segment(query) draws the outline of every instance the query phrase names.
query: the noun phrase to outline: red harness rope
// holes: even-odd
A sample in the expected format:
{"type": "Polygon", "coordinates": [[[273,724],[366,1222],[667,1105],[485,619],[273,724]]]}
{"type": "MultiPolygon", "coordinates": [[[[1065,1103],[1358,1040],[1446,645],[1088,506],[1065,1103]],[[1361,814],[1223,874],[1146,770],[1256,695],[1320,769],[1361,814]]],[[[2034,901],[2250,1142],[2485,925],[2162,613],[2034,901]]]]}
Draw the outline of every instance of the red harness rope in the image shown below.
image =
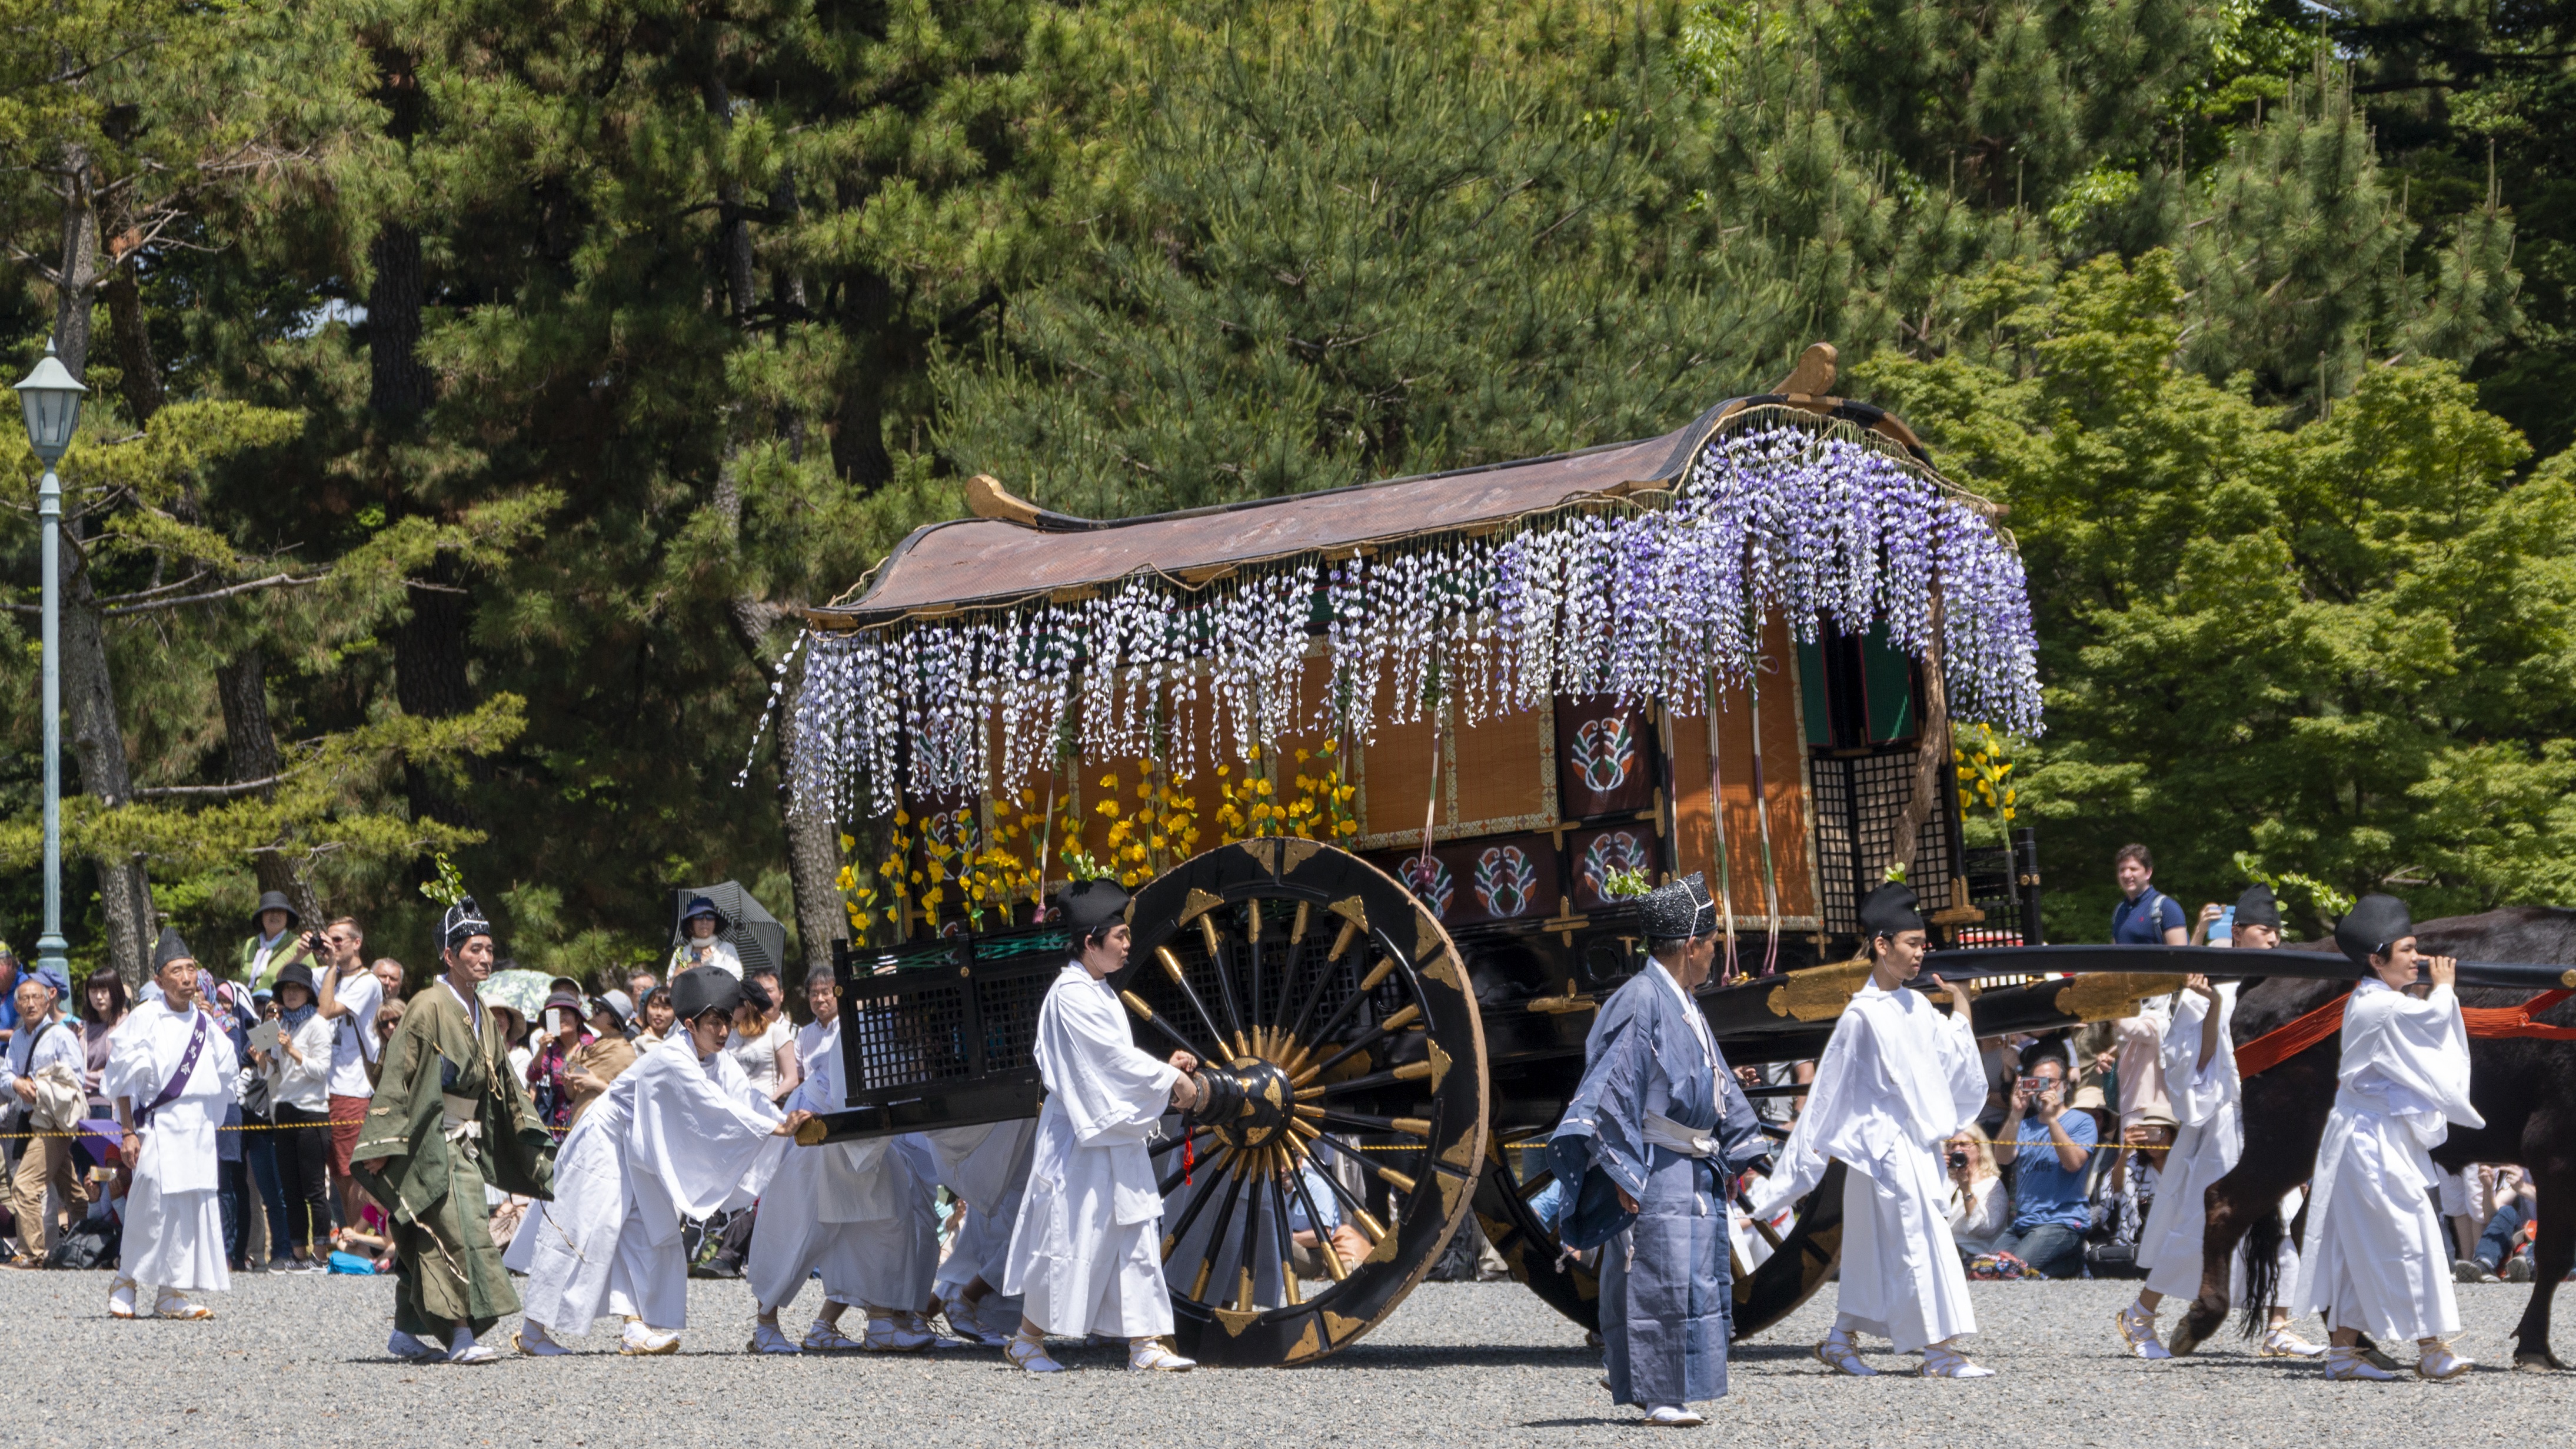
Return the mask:
{"type": "MultiPolygon", "coordinates": [[[[2239,1048],[2236,1054],[2240,1078],[2251,1077],[2297,1055],[2340,1031],[2348,992],[2239,1048]]],[[[2576,1027],[2534,1022],[2532,1017],[2576,996],[2576,991],[2554,990],[2536,996],[2516,1007],[2462,1009],[2468,1035],[2474,1038],[2519,1038],[2576,1042],[2576,1027]]]]}

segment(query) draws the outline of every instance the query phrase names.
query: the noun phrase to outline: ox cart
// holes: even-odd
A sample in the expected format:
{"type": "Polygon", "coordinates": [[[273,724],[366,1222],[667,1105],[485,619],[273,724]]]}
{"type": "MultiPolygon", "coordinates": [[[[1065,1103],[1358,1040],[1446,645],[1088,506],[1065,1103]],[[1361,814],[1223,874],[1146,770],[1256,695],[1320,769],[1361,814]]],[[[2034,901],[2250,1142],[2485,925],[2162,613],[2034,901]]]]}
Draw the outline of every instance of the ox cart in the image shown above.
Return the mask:
{"type": "MultiPolygon", "coordinates": [[[[1068,873],[1114,875],[1133,890],[1134,956],[1114,979],[1143,1046],[1198,1053],[1218,1097],[1160,1141],[1166,1262],[1183,1351],[1215,1364],[1303,1364],[1362,1338],[1423,1278],[1471,1212],[1518,1279],[1588,1326],[1598,1289],[1529,1204],[1548,1184],[1533,1153],[1576,1085],[1594,1008],[1642,964],[1633,895],[1651,883],[1700,870],[1723,906],[1725,978],[1702,998],[1736,1064],[1812,1057],[1855,985],[1856,902],[1892,869],[1906,873],[1951,947],[2038,943],[2036,847],[2027,831],[1972,853],[1962,839],[1950,720],[2036,733],[2037,687],[2020,567],[1995,509],[1943,478],[1901,420],[1833,393],[1832,349],[1818,345],[1774,394],[1725,401],[1670,435],[1572,454],[1153,517],[1101,522],[1049,513],[980,478],[966,490],[975,516],[918,530],[851,596],[812,615],[790,743],[798,804],[844,823],[855,942],[839,950],[849,1110],[823,1119],[818,1141],[1027,1118],[1042,1096],[1030,1049],[1038,1006],[1068,950],[1040,907],[1068,873]],[[1288,1269],[1292,1227],[1332,1216],[1359,1229],[1370,1251],[1309,1285],[1288,1269]]],[[[1777,1323],[1829,1275],[1840,1233],[1838,1169],[1736,1275],[1738,1335],[1777,1323]]],[[[2018,988],[1990,999],[2033,1025],[2133,1010],[2125,977],[2093,990],[2018,988]]]]}

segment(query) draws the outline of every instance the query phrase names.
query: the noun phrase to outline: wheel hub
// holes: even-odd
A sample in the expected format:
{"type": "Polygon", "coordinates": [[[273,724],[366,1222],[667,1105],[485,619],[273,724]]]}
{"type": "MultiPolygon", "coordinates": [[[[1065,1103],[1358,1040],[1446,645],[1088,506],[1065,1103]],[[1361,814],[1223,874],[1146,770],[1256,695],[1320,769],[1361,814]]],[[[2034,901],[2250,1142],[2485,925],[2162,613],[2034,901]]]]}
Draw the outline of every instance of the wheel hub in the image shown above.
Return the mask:
{"type": "Polygon", "coordinates": [[[1208,1091],[1208,1101],[1194,1114],[1223,1144],[1243,1150],[1269,1143],[1287,1131],[1295,1099],[1286,1074],[1277,1063],[1256,1059],[1231,1067],[1203,1066],[1197,1075],[1208,1091]]]}

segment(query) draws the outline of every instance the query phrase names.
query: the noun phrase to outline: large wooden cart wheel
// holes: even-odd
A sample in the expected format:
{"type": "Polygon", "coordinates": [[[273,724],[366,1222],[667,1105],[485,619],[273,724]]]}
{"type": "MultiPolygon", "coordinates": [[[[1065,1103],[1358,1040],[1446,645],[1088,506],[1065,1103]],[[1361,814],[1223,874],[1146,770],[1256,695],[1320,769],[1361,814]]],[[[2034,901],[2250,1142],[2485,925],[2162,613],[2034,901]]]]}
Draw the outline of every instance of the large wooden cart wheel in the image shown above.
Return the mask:
{"type": "MultiPolygon", "coordinates": [[[[1598,1275],[1588,1264],[1563,1254],[1551,1229],[1531,1205],[1555,1179],[1544,1165],[1524,1180],[1508,1163],[1513,1149],[1499,1142],[1489,1156],[1473,1202],[1482,1228],[1513,1275],[1568,1318],[1592,1332],[1600,1328],[1598,1275]]],[[[1842,1231],[1843,1163],[1830,1162],[1817,1187],[1795,1205],[1790,1223],[1762,1238],[1758,1264],[1749,1267],[1740,1255],[1732,1262],[1733,1294],[1732,1339],[1743,1340],[1774,1326],[1800,1306],[1829,1280],[1838,1260],[1842,1231]]]]}
{"type": "Polygon", "coordinates": [[[1466,1216],[1486,1151],[1487,1076],[1480,1016],[1454,943],[1402,885],[1355,856],[1310,840],[1260,838],[1204,852],[1140,889],[1129,914],[1135,940],[1128,967],[1114,979],[1148,1047],[1182,1045],[1201,1058],[1211,1100],[1153,1149],[1164,1200],[1162,1247],[1181,1351],[1211,1364],[1272,1365],[1309,1363],[1355,1342],[1389,1314],[1427,1273],[1466,1216]],[[1297,1226],[1338,1216],[1369,1243],[1364,1259],[1348,1267],[1326,1246],[1302,1255],[1292,1239],[1297,1226]],[[1301,1283],[1289,1260],[1314,1260],[1327,1277],[1301,1283]]]}

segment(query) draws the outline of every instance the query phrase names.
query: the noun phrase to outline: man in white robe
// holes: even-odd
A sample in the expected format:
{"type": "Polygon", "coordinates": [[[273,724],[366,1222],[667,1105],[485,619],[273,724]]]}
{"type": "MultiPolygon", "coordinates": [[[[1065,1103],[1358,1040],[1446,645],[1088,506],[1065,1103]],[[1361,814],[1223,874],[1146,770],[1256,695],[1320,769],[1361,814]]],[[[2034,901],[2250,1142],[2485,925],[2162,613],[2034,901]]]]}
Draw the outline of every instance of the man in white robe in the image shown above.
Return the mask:
{"type": "Polygon", "coordinates": [[[759,1194],[778,1164],[785,1139],[813,1115],[802,1108],[782,1118],[725,1049],[742,984],[714,968],[684,970],[671,984],[681,1030],[643,1056],[594,1101],[557,1154],[553,1201],[519,1230],[532,1238],[519,1349],[543,1357],[568,1352],[558,1338],[584,1335],[604,1311],[624,1318],[621,1354],[664,1355],[676,1352],[686,1319],[687,1262],[681,1239],[682,1223],[759,1194]]]}
{"type": "MultiPolygon", "coordinates": [[[[880,1138],[789,1149],[763,1193],[744,1272],[758,1315],[750,1352],[920,1351],[938,1341],[921,1317],[937,1264],[936,1238],[917,1231],[913,1220],[920,1187],[894,1138],[880,1138]],[[817,1271],[824,1282],[825,1304],[801,1342],[788,1339],[778,1325],[778,1314],[817,1271]],[[852,1340],[837,1329],[844,1310],[860,1305],[867,1323],[863,1340],[852,1340]]],[[[847,1107],[836,1001],[828,997],[833,980],[826,966],[809,978],[809,998],[817,1004],[818,1020],[800,1039],[801,1082],[785,1103],[789,1111],[832,1112],[847,1107]]]]}
{"type": "Polygon", "coordinates": [[[1901,985],[1916,973],[1927,947],[1926,927],[1911,889],[1890,883],[1865,897],[1860,914],[1873,972],[1842,1013],[1819,1063],[1807,1105],[1783,1147],[1781,1163],[1750,1194],[1754,1217],[1766,1219],[1813,1188],[1830,1157],[1846,1163],[1838,1316],[1815,1356],[1842,1373],[1870,1377],[1878,1371],[1860,1359],[1852,1336],[1861,1331],[1888,1338],[1899,1353],[1922,1352],[1924,1377],[1969,1378],[1991,1375],[1959,1352],[1956,1340],[1977,1331],[1965,1275],[1947,1222],[1940,1156],[1950,1138],[1978,1117],[1987,1091],[1965,991],[1933,978],[1953,1008],[1945,1019],[1928,997],[1901,985]]]}
{"type": "Polygon", "coordinates": [[[2337,945],[2370,971],[2347,1000],[2341,1031],[2340,1086],[2319,1147],[2294,1310],[2326,1313],[2331,1336],[2328,1376],[2341,1380],[2387,1380],[2396,1376],[2371,1363],[2357,1340],[2365,1331],[2385,1345],[2412,1338],[2419,1345],[2418,1376],[2437,1381],[2458,1378],[2472,1366],[2446,1342],[2460,1329],[2450,1270],[2450,1248],[2429,1194],[2437,1176],[2428,1151],[2446,1140],[2449,1124],[2480,1128],[2485,1121],[2471,1104],[2468,1038],[2456,992],[2454,959],[2417,955],[2412,921],[2402,901],[2376,894],[2363,897],[2335,928],[2337,945]],[[2417,962],[2428,966],[2430,988],[2416,995],[2417,962]]]}
{"type": "MultiPolygon", "coordinates": [[[[946,1188],[963,1206],[945,1259],[939,1265],[934,1283],[935,1306],[956,1335],[990,1347],[1004,1346],[1022,1318],[1023,1301],[994,1289],[1006,1276],[1011,1238],[1028,1180],[1036,1128],[1035,1118],[909,1134],[897,1140],[926,1186],[946,1188]]],[[[935,1240],[935,1194],[925,1194],[916,1212],[929,1222],[935,1240]]]]}
{"type": "MultiPolygon", "coordinates": [[[[2177,1000],[2161,1048],[2165,1087],[2179,1130],[2139,1239],[2137,1260],[2148,1276],[2135,1303],[2115,1316],[2115,1329],[2127,1349],[2140,1359],[2159,1360],[2190,1350],[2188,1345],[2171,1349],[2159,1340],[2155,1316],[2164,1297],[2196,1298],[2202,1284],[2207,1189],[2236,1165],[2243,1150],[2242,1091],[2230,1031],[2239,986],[2192,974],[2177,1000]]],[[[2231,944],[2236,949],[2267,950],[2276,947],[2281,933],[2277,902],[2270,888],[2257,882],[2236,903],[2231,944]]],[[[2263,1357],[2317,1357],[2326,1351],[2292,1332],[2287,1306],[2268,1303],[2270,1325],[2256,1353],[2263,1357]]],[[[2296,1282],[2297,1248],[2285,1235],[2277,1251],[2276,1283],[2286,1289],[2296,1282]]],[[[2247,1289],[2241,1242],[2231,1267],[2230,1301],[2241,1301],[2247,1289]]],[[[2296,1213],[2285,1207],[2285,1222],[2296,1213]]]]}
{"type": "Polygon", "coordinates": [[[1167,1111],[1188,1109],[1202,1100],[1195,1059],[1183,1051],[1161,1061],[1135,1046],[1124,1011],[1105,979],[1124,965],[1130,943],[1126,893],[1105,879],[1082,882],[1059,896],[1059,917],[1071,927],[1079,955],[1061,973],[1040,1007],[1034,1051],[1048,1094],[1038,1122],[1028,1182],[1014,1229],[1002,1291],[1024,1297],[1023,1319],[1006,1352],[1013,1362],[1033,1372],[1056,1372],[1062,1367],[1045,1353],[1045,1337],[1096,1334],[1129,1340],[1131,1370],[1183,1371],[1196,1366],[1161,1343],[1174,1321],[1160,1254],[1161,1196],[1146,1144],[1167,1111]]]}
{"type": "Polygon", "coordinates": [[[218,1185],[216,1128],[237,1096],[238,1059],[227,1032],[199,1003],[200,967],[177,931],[164,927],[156,946],[154,981],[160,996],[137,1006],[113,1036],[101,1088],[113,1101],[122,1133],[122,1156],[133,1172],[133,1186],[125,1204],[120,1267],[111,1284],[110,1316],[209,1319],[213,1311],[186,1295],[229,1290],[218,1185]],[[137,1309],[142,1289],[152,1290],[148,1314],[137,1309]]]}

